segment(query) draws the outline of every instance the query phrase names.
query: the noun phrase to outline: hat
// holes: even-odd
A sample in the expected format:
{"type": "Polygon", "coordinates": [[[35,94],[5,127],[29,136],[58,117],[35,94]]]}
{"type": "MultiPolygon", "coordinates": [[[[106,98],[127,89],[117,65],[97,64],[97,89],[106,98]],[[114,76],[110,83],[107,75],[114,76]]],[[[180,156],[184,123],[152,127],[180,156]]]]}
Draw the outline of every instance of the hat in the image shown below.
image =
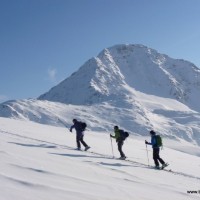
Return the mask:
{"type": "Polygon", "coordinates": [[[71,121],[76,122],[77,122],[77,119],[74,119],[71,121]]]}
{"type": "Polygon", "coordinates": [[[114,126],[114,129],[119,129],[119,127],[118,126],[114,126]]]}
{"type": "Polygon", "coordinates": [[[151,130],[150,133],[151,135],[155,135],[156,134],[154,130],[151,130]]]}

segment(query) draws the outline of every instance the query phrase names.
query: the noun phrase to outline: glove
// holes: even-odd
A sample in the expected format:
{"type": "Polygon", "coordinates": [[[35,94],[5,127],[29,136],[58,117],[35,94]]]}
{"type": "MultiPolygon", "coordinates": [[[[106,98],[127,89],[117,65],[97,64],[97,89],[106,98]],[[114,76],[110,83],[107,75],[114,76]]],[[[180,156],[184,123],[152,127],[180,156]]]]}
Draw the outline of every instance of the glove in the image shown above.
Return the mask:
{"type": "Polygon", "coordinates": [[[150,144],[146,141],[145,139],[145,144],[150,144]]]}
{"type": "Polygon", "coordinates": [[[72,132],[71,128],[70,131],[71,132],[72,132]]]}

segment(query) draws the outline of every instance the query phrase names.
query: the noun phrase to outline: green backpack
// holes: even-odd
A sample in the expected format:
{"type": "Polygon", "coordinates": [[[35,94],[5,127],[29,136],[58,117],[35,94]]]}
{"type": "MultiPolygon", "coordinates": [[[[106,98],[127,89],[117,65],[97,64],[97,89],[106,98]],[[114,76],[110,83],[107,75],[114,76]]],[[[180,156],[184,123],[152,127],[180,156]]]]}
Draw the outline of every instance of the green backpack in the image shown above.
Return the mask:
{"type": "Polygon", "coordinates": [[[155,136],[156,140],[156,144],[158,147],[162,147],[163,145],[162,139],[160,135],[157,135],[155,136]]]}

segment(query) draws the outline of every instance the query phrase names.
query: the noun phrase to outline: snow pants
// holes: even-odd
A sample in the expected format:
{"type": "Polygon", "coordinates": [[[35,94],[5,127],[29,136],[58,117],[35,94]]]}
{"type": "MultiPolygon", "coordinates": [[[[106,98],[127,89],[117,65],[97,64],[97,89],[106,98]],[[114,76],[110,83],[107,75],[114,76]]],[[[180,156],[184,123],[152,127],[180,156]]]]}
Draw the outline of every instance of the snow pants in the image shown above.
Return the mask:
{"type": "Polygon", "coordinates": [[[160,153],[160,149],[158,148],[153,148],[153,158],[156,166],[159,166],[159,162],[163,165],[164,163],[165,165],[165,163],[161,157],[160,159],[159,151],[160,153]]]}
{"type": "Polygon", "coordinates": [[[118,143],[118,150],[120,153],[121,157],[125,157],[125,155],[122,150],[122,147],[124,142],[120,140],[121,141],[118,141],[117,145],[118,143]]]}
{"type": "Polygon", "coordinates": [[[76,137],[77,147],[80,148],[81,148],[81,142],[85,148],[86,147],[88,146],[83,139],[84,135],[78,135],[78,133],[76,137]]]}

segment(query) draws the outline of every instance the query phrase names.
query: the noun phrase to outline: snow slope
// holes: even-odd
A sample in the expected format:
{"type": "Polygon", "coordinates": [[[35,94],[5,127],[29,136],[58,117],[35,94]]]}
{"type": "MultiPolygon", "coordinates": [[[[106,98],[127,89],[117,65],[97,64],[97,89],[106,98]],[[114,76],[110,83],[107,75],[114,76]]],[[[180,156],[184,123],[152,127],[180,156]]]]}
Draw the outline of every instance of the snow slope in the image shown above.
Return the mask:
{"type": "Polygon", "coordinates": [[[104,132],[113,130],[113,126],[117,125],[135,135],[144,135],[148,134],[149,130],[154,129],[163,136],[177,140],[181,140],[183,139],[194,144],[200,145],[200,139],[199,135],[200,129],[200,117],[199,113],[192,110],[183,104],[173,99],[168,99],[151,95],[147,95],[139,92],[135,92],[134,97],[130,96],[126,101],[121,101],[118,99],[93,105],[68,105],[56,102],[44,101],[31,99],[27,100],[11,101],[0,105],[0,116],[29,121],[29,120],[44,124],[48,124],[56,126],[63,126],[63,122],[68,127],[71,123],[73,118],[85,121],[88,125],[89,130],[104,132]]]}
{"type": "MultiPolygon", "coordinates": [[[[4,118],[0,118],[0,133],[1,137],[0,144],[0,155],[1,159],[0,170],[0,196],[2,200],[36,200],[34,199],[49,200],[61,199],[82,200],[109,200],[113,199],[117,200],[126,199],[124,200],[141,199],[153,200],[160,199],[193,200],[200,198],[199,189],[200,173],[199,169],[200,163],[200,159],[199,148],[183,141],[180,147],[184,147],[184,153],[174,141],[165,141],[166,145],[160,156],[171,164],[167,169],[171,169],[175,172],[162,171],[153,169],[147,165],[147,154],[144,142],[144,138],[149,140],[149,136],[141,137],[133,136],[126,141],[124,146],[124,150],[130,161],[122,161],[112,158],[111,143],[108,133],[103,133],[87,131],[85,135],[85,141],[92,147],[91,152],[87,152],[74,150],[75,146],[75,134],[71,133],[65,128],[39,124],[31,122],[27,122],[4,118]],[[177,148],[175,151],[173,146],[177,148]]],[[[114,156],[119,156],[115,142],[113,140],[114,156]]],[[[151,158],[152,150],[148,147],[150,165],[154,165],[151,158]]]]}

